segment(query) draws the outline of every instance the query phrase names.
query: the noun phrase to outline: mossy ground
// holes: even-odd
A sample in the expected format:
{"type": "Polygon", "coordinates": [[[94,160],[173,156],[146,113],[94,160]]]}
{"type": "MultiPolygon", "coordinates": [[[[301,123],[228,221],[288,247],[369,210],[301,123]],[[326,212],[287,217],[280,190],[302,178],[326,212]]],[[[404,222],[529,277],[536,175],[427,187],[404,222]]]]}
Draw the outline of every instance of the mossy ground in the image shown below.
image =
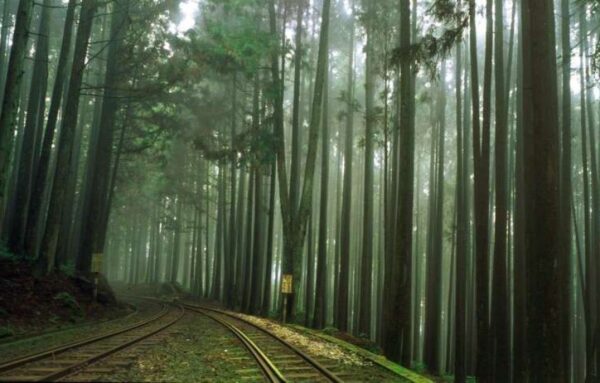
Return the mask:
{"type": "Polygon", "coordinates": [[[210,319],[198,314],[190,313],[176,325],[162,344],[151,348],[138,357],[134,364],[128,369],[108,377],[107,381],[166,382],[237,382],[242,381],[241,375],[246,374],[250,381],[262,381],[262,377],[253,360],[245,358],[241,359],[232,358],[232,355],[245,355],[246,351],[237,340],[227,330],[210,319]]]}

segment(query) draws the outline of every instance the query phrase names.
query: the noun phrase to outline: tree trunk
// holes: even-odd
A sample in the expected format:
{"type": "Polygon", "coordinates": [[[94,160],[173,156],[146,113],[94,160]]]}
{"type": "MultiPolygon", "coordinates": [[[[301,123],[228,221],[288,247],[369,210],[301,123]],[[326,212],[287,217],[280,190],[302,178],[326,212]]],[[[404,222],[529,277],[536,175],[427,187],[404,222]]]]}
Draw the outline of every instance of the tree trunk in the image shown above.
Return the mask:
{"type": "MultiPolygon", "coordinates": [[[[397,248],[387,254],[384,287],[388,304],[384,306],[383,321],[384,342],[383,347],[385,354],[394,361],[399,361],[409,367],[411,363],[411,346],[410,341],[411,325],[412,245],[413,221],[414,169],[415,128],[414,121],[415,102],[412,85],[412,70],[410,61],[405,59],[400,66],[400,114],[398,130],[399,134],[399,154],[398,169],[393,169],[397,173],[397,177],[402,179],[397,188],[395,226],[397,234],[397,248]]],[[[410,0],[401,0],[399,4],[400,8],[400,49],[407,49],[411,43],[410,36],[410,0]]]]}
{"type": "Polygon", "coordinates": [[[350,245],[350,228],[353,182],[353,166],[354,140],[354,51],[355,28],[354,21],[351,21],[352,24],[351,29],[349,51],[348,79],[346,95],[345,94],[347,104],[346,113],[346,126],[344,152],[344,167],[340,231],[340,264],[339,279],[337,287],[337,299],[336,326],[340,331],[348,331],[348,301],[350,254],[351,250],[350,245]]]}
{"type": "Polygon", "coordinates": [[[371,1],[367,6],[367,31],[366,54],[365,83],[365,155],[364,196],[363,205],[364,209],[363,222],[362,255],[360,262],[361,267],[360,278],[360,295],[358,327],[359,333],[371,338],[371,317],[373,313],[371,305],[373,268],[373,239],[374,235],[373,224],[374,151],[374,136],[376,119],[375,110],[375,45],[375,32],[373,26],[375,22],[374,6],[371,1]]]}
{"type": "Polygon", "coordinates": [[[39,272],[48,273],[54,269],[56,247],[59,233],[60,221],[63,209],[66,184],[69,176],[68,171],[73,148],[74,132],[76,128],[79,105],[79,99],[88,45],[97,4],[96,0],[83,0],[75,46],[74,56],[71,76],[66,101],[66,108],[69,112],[64,117],[59,139],[55,174],[50,199],[50,206],[38,264],[39,272]]]}
{"type": "Polygon", "coordinates": [[[495,0],[495,110],[496,116],[495,149],[495,185],[496,189],[495,200],[495,224],[494,261],[492,279],[492,299],[491,348],[493,364],[493,377],[496,382],[506,382],[510,380],[510,353],[509,335],[510,331],[510,322],[508,308],[507,261],[508,187],[507,183],[508,147],[508,126],[507,122],[508,112],[505,89],[504,66],[504,33],[503,4],[502,0],[495,0]]]}
{"type": "Polygon", "coordinates": [[[102,109],[99,126],[98,138],[95,146],[89,149],[92,155],[88,155],[88,160],[92,161],[87,176],[90,177],[89,213],[85,215],[82,246],[77,255],[76,267],[79,272],[86,273],[90,271],[92,254],[104,252],[104,240],[106,236],[106,226],[102,224],[108,208],[109,180],[113,151],[113,135],[119,103],[117,89],[122,80],[119,72],[121,48],[128,25],[129,2],[127,1],[113,3],[110,38],[107,57],[107,64],[104,82],[104,96],[102,102],[102,109]]]}
{"type": "Polygon", "coordinates": [[[14,212],[14,220],[12,224],[8,242],[9,247],[13,253],[20,254],[24,252],[24,235],[27,224],[27,208],[30,197],[36,138],[41,131],[39,126],[40,116],[44,114],[48,75],[48,57],[49,51],[48,44],[50,9],[52,0],[44,0],[40,21],[36,46],[35,62],[33,68],[32,79],[28,101],[27,118],[24,131],[19,164],[15,169],[18,173],[17,179],[14,212]]]}
{"type": "MultiPolygon", "coordinates": [[[[469,217],[467,197],[468,183],[468,170],[466,160],[468,156],[467,152],[465,128],[462,119],[462,65],[461,42],[456,47],[456,116],[457,138],[457,165],[456,188],[456,255],[455,302],[454,336],[455,340],[454,374],[456,383],[465,383],[467,374],[466,367],[466,337],[467,333],[466,318],[467,284],[468,233],[469,217]]],[[[467,80],[465,78],[465,89],[467,80]]]]}
{"type": "Polygon", "coordinates": [[[69,0],[65,21],[60,53],[58,60],[51,100],[47,120],[39,161],[34,166],[35,170],[33,176],[33,180],[31,198],[29,202],[27,222],[25,233],[25,252],[33,257],[37,257],[38,238],[44,226],[43,200],[50,166],[50,160],[56,127],[60,108],[67,78],[68,61],[70,55],[72,35],[74,21],[75,7],[78,0],[69,0]]]}
{"type": "Polygon", "coordinates": [[[433,126],[438,128],[436,134],[432,134],[432,139],[437,147],[432,153],[432,164],[430,177],[433,185],[430,197],[430,219],[429,232],[430,236],[427,259],[427,276],[425,338],[425,361],[430,371],[437,373],[441,372],[440,353],[441,338],[442,296],[442,287],[441,283],[442,273],[443,239],[443,218],[444,212],[443,208],[444,190],[445,136],[445,109],[446,105],[445,92],[445,74],[446,66],[444,61],[441,70],[437,102],[433,126]]]}
{"type": "Polygon", "coordinates": [[[294,59],[294,86],[293,99],[292,122],[291,149],[290,191],[290,200],[293,209],[297,209],[300,189],[300,150],[302,146],[300,130],[300,98],[303,51],[302,40],[304,6],[301,1],[297,3],[297,16],[296,21],[294,59]]]}
{"type": "Polygon", "coordinates": [[[4,93],[0,115],[0,217],[4,217],[4,206],[6,202],[6,189],[11,173],[10,164],[10,160],[13,149],[13,135],[16,128],[21,86],[20,85],[24,76],[24,65],[29,34],[30,22],[32,17],[34,0],[20,0],[17,11],[13,38],[4,89],[1,89],[4,93]]]}
{"type": "Polygon", "coordinates": [[[527,283],[527,340],[535,352],[529,353],[529,380],[533,382],[544,381],[568,381],[568,367],[565,363],[566,350],[561,331],[568,306],[564,299],[563,291],[568,289],[568,255],[564,251],[561,238],[560,207],[561,203],[559,189],[560,182],[558,108],[553,4],[552,0],[524,0],[522,4],[523,24],[523,93],[524,131],[525,193],[525,244],[527,283]]]}
{"type": "Polygon", "coordinates": [[[325,86],[323,105],[322,150],[321,159],[322,163],[321,168],[321,187],[318,235],[317,264],[316,291],[315,305],[312,325],[314,328],[321,329],[325,326],[327,309],[327,272],[328,248],[327,244],[328,236],[329,190],[330,135],[329,112],[329,92],[330,84],[329,79],[331,78],[328,64],[328,71],[325,86]]]}
{"type": "Polygon", "coordinates": [[[491,86],[492,10],[492,0],[488,0],[486,9],[487,17],[486,53],[484,75],[484,121],[482,130],[479,111],[480,107],[476,28],[476,16],[475,1],[471,0],[469,7],[471,28],[470,37],[471,77],[473,132],[474,190],[475,252],[476,263],[475,272],[476,285],[477,349],[477,368],[476,375],[479,382],[486,383],[489,379],[488,349],[489,305],[489,282],[488,233],[489,158],[489,105],[491,86]]]}

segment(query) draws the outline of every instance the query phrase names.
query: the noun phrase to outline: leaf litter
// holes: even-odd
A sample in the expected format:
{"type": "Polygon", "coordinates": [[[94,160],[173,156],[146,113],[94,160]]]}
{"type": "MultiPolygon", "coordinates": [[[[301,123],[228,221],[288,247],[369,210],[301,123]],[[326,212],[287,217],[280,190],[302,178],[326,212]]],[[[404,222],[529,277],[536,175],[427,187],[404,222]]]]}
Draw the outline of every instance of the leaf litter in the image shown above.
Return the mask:
{"type": "Polygon", "coordinates": [[[373,366],[372,362],[353,352],[342,348],[339,346],[323,340],[317,339],[301,334],[286,327],[275,323],[269,320],[252,316],[241,314],[234,314],[239,317],[252,323],[268,330],[282,339],[299,348],[309,351],[312,356],[325,357],[339,362],[349,366],[356,366],[360,367],[373,366]]]}

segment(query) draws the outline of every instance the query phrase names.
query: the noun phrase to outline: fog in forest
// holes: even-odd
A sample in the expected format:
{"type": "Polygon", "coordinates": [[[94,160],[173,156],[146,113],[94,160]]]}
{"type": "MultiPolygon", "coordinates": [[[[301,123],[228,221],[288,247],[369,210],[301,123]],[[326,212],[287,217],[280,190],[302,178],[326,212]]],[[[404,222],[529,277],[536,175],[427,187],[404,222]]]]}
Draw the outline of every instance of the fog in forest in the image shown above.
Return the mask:
{"type": "Polygon", "coordinates": [[[591,0],[0,0],[0,293],[0,331],[32,333],[33,311],[16,307],[39,304],[43,316],[52,317],[64,289],[93,318],[97,298],[120,296],[177,293],[178,300],[209,302],[227,310],[301,326],[353,342],[406,368],[404,381],[504,382],[597,382],[600,375],[600,2],[591,0]]]}

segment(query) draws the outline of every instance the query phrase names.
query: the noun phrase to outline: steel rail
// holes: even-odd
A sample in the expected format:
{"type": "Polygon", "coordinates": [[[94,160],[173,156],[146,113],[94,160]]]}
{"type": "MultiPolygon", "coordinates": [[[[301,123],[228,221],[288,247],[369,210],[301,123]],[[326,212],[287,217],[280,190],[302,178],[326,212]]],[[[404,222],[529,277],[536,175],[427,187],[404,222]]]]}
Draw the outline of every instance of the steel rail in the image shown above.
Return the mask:
{"type": "Polygon", "coordinates": [[[270,331],[249,321],[224,311],[210,307],[192,305],[179,302],[183,307],[191,311],[196,311],[211,317],[211,318],[221,322],[214,317],[209,315],[206,311],[217,313],[240,321],[260,331],[268,336],[268,337],[276,340],[295,353],[330,381],[336,383],[343,383],[343,381],[332,372],[317,361],[299,349],[270,331]]]}
{"type": "Polygon", "coordinates": [[[118,330],[95,336],[48,349],[40,352],[17,358],[11,360],[0,364],[0,373],[12,370],[29,363],[58,355],[78,347],[84,346],[90,344],[119,335],[142,327],[162,318],[168,314],[169,310],[167,305],[163,305],[161,311],[157,314],[150,318],[118,330]]]}
{"type": "Polygon", "coordinates": [[[183,307],[189,310],[202,314],[210,318],[230,330],[241,342],[245,348],[249,351],[265,375],[268,381],[274,383],[283,383],[287,382],[283,375],[264,353],[245,333],[232,324],[219,318],[213,314],[204,310],[195,308],[183,307]]]}
{"type": "Polygon", "coordinates": [[[22,342],[38,339],[45,337],[82,329],[88,327],[111,324],[131,317],[135,315],[139,314],[139,309],[136,304],[126,303],[133,311],[123,316],[92,322],[87,322],[67,327],[54,329],[47,331],[43,330],[26,334],[19,334],[1,339],[0,342],[0,347],[5,347],[22,342]]]}
{"type": "Polygon", "coordinates": [[[112,348],[106,351],[99,353],[84,360],[68,366],[62,369],[39,378],[35,381],[53,381],[66,376],[93,363],[105,358],[121,350],[139,342],[167,329],[180,320],[185,314],[185,310],[180,306],[181,313],[178,316],[160,327],[133,339],[112,348]]]}

